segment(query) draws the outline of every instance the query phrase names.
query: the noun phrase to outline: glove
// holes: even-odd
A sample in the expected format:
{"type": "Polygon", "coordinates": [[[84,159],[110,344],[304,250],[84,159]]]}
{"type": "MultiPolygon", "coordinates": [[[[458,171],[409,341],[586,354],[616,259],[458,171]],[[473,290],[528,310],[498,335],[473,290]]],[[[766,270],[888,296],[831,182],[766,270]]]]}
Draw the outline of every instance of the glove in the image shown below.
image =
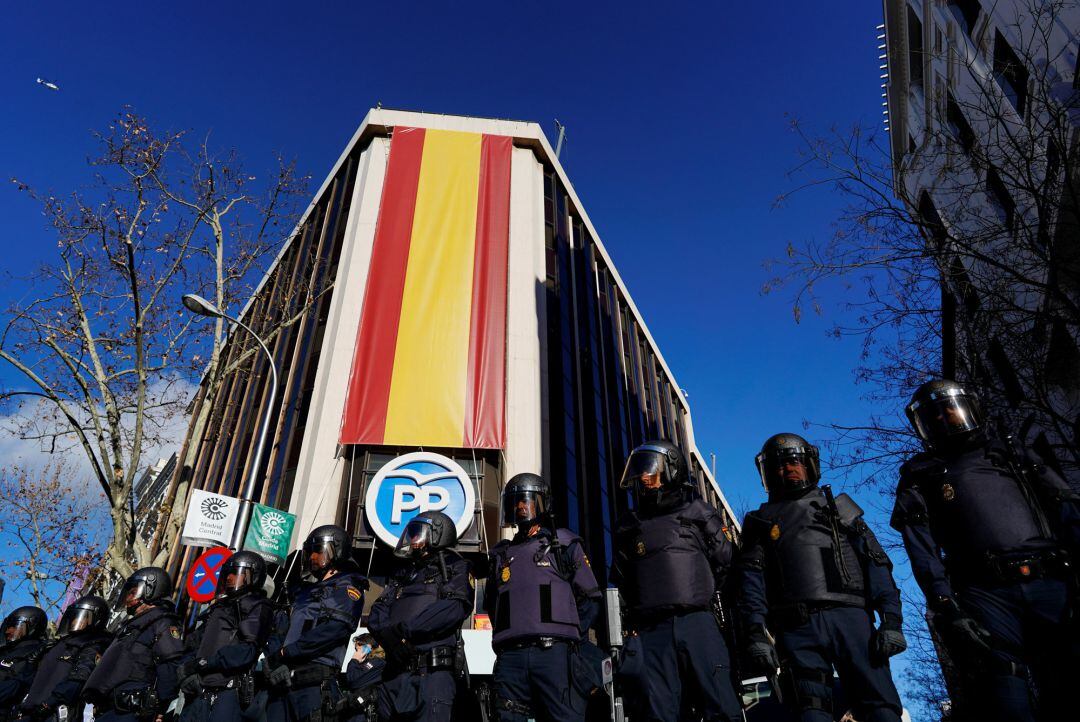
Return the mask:
{"type": "Polygon", "coordinates": [[[33,705],[22,704],[19,708],[24,718],[29,719],[45,719],[51,715],[52,711],[51,705],[46,702],[33,705]]]}
{"type": "Polygon", "coordinates": [[[965,655],[976,661],[988,658],[992,653],[990,633],[976,620],[962,610],[952,597],[941,597],[931,608],[935,615],[934,624],[948,647],[960,655],[965,655]]]}
{"type": "Polygon", "coordinates": [[[193,699],[201,694],[203,689],[199,673],[192,673],[183,677],[180,686],[181,692],[189,699],[193,699]]]}
{"type": "Polygon", "coordinates": [[[758,626],[751,629],[748,634],[747,654],[752,668],[758,671],[774,674],[780,666],[780,660],[774,645],[768,639],[764,627],[758,626]]]}
{"type": "Polygon", "coordinates": [[[270,687],[282,686],[287,687],[291,687],[291,672],[287,665],[279,663],[268,667],[265,673],[265,677],[266,681],[270,687]]]}
{"type": "Polygon", "coordinates": [[[879,627],[874,633],[872,639],[872,648],[878,659],[882,662],[906,650],[908,645],[902,631],[902,619],[897,615],[885,614],[879,627]]]}

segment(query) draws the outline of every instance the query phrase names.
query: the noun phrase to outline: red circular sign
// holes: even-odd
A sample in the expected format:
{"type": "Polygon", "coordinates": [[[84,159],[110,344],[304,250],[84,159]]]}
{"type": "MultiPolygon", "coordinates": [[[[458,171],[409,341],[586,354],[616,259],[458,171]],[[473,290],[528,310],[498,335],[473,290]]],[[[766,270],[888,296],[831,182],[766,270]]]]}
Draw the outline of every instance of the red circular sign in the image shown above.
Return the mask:
{"type": "Polygon", "coordinates": [[[222,546],[217,546],[209,549],[197,558],[190,569],[187,576],[186,590],[190,598],[197,603],[205,603],[211,600],[215,594],[221,567],[224,563],[233,553],[229,548],[222,546]]]}

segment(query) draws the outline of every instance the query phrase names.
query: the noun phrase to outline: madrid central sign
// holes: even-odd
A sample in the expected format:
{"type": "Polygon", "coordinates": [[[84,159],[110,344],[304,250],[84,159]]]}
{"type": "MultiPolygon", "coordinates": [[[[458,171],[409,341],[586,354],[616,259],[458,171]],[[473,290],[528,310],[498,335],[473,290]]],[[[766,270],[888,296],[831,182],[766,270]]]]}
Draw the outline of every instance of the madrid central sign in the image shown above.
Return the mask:
{"type": "Polygon", "coordinates": [[[395,458],[380,469],[368,486],[365,497],[365,515],[370,528],[379,539],[390,546],[395,546],[404,528],[413,517],[424,511],[439,511],[448,515],[456,526],[459,538],[464,536],[473,522],[475,508],[476,492],[473,481],[462,467],[450,458],[430,452],[415,452],[395,458]]]}

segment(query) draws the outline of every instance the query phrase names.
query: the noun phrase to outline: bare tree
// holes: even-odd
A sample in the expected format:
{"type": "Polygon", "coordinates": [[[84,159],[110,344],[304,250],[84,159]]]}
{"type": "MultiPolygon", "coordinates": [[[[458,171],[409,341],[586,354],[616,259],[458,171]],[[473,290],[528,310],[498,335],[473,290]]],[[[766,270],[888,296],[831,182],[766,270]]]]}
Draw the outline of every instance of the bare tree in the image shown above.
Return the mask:
{"type": "Polygon", "coordinates": [[[160,132],[135,113],[125,110],[97,138],[100,152],[89,161],[90,185],[62,197],[36,191],[16,180],[17,187],[40,203],[57,241],[57,259],[44,263],[32,278],[36,298],[12,304],[0,336],[0,357],[20,373],[26,386],[0,394],[10,404],[24,404],[28,395],[40,398],[15,420],[21,437],[41,440],[49,451],[67,445],[81,450],[89,472],[109,503],[112,537],[105,556],[106,565],[121,575],[164,558],[168,550],[158,543],[147,544],[135,534],[131,503],[132,485],[146,463],[147,450],[180,445],[176,434],[200,372],[216,377],[227,330],[220,319],[214,324],[197,324],[178,304],[183,292],[202,293],[224,309],[250,294],[252,283],[291,228],[306,192],[306,180],[279,158],[270,175],[261,179],[245,170],[235,152],[215,153],[206,140],[192,144],[186,132],[160,132]]]}
{"type": "Polygon", "coordinates": [[[102,533],[103,510],[100,494],[79,484],[63,463],[54,463],[39,471],[24,467],[0,470],[0,525],[4,531],[2,537],[9,551],[0,561],[0,567],[8,579],[13,580],[12,589],[24,591],[50,617],[58,610],[70,586],[86,579],[99,567],[107,538],[102,533]]]}

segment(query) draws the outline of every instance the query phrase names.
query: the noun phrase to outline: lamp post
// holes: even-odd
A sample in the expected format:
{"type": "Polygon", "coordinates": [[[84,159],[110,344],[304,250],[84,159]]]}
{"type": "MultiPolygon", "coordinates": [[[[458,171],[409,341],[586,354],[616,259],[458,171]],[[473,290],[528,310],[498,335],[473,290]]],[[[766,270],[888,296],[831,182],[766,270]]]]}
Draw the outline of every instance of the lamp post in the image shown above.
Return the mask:
{"type": "Polygon", "coordinates": [[[251,517],[254,502],[252,498],[259,472],[269,429],[270,413],[278,388],[278,375],[272,354],[263,340],[249,327],[238,319],[228,315],[200,296],[193,294],[185,294],[182,299],[183,305],[193,313],[204,316],[224,319],[246,331],[254,338],[266,356],[271,374],[271,394],[269,398],[270,407],[265,410],[255,454],[249,475],[242,492],[237,520],[230,543],[230,550],[239,550],[242,546],[246,529],[251,517]]]}

